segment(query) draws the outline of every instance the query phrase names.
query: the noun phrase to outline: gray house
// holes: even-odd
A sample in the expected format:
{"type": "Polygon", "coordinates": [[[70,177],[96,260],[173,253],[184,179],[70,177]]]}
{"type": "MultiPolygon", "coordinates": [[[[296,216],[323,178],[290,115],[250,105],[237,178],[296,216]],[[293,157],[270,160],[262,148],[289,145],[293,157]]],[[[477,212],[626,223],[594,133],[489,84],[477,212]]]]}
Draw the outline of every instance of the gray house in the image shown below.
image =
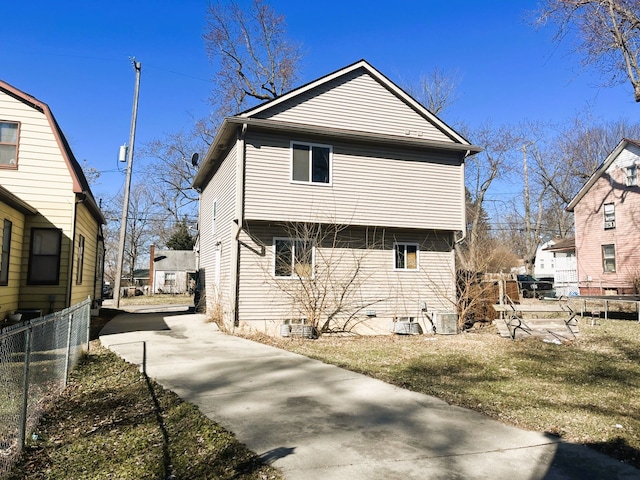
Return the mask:
{"type": "Polygon", "coordinates": [[[278,334],[284,325],[300,322],[324,331],[378,334],[389,331],[390,322],[399,318],[420,321],[426,313],[455,311],[456,296],[454,244],[465,237],[464,158],[480,151],[365,61],[359,61],[252,109],[225,119],[192,184],[200,193],[199,270],[201,291],[208,312],[232,327],[278,334]]]}
{"type": "Polygon", "coordinates": [[[194,250],[157,250],[153,249],[153,270],[152,293],[157,294],[164,293],[177,294],[192,293],[196,280],[196,256],[194,250]]]}

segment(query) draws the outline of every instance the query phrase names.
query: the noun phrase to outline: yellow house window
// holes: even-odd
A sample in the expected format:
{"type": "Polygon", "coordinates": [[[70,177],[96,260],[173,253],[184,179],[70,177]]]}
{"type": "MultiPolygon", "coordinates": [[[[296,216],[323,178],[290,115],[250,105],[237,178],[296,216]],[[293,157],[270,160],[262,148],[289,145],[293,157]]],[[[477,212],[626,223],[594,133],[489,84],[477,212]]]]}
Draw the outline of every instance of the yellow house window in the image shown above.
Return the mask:
{"type": "Polygon", "coordinates": [[[31,285],[56,285],[59,283],[61,240],[61,231],[57,229],[45,228],[33,228],[31,232],[31,242],[29,256],[29,262],[27,279],[27,283],[31,285]]]}
{"type": "Polygon", "coordinates": [[[76,284],[82,284],[83,278],[84,259],[85,247],[85,238],[83,235],[79,235],[79,239],[77,257],[77,267],[76,280],[76,284]]]}
{"type": "Polygon", "coordinates": [[[12,228],[12,222],[5,219],[4,221],[2,241],[2,249],[0,262],[0,285],[4,286],[8,285],[9,270],[10,256],[10,251],[12,228]]]}
{"type": "Polygon", "coordinates": [[[17,166],[18,139],[19,123],[13,122],[0,121],[0,166],[17,166]]]}

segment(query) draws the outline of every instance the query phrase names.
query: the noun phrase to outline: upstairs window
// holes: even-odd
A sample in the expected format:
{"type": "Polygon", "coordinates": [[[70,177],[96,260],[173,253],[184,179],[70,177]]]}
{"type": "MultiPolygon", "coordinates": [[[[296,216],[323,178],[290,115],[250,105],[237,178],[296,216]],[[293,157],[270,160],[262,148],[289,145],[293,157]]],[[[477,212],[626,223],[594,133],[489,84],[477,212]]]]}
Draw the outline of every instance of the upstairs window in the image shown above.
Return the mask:
{"type": "Polygon", "coordinates": [[[18,138],[19,124],[15,122],[10,122],[0,121],[0,166],[17,166],[17,156],[18,138]]]}
{"type": "Polygon", "coordinates": [[[329,185],[331,182],[332,147],[327,145],[295,143],[292,141],[291,146],[292,155],[291,176],[292,181],[299,183],[322,184],[329,185]]]}
{"type": "Polygon", "coordinates": [[[57,229],[45,228],[34,228],[31,232],[31,242],[29,256],[29,261],[27,283],[31,285],[57,285],[59,282],[60,258],[61,248],[61,231],[57,229]]]}
{"type": "Polygon", "coordinates": [[[217,220],[217,199],[213,200],[212,207],[212,213],[211,217],[212,225],[212,234],[214,235],[216,234],[216,230],[217,224],[216,226],[217,220]]]}
{"type": "Polygon", "coordinates": [[[604,215],[604,229],[612,229],[616,227],[615,218],[615,206],[612,202],[604,205],[603,211],[604,215]]]}
{"type": "Polygon", "coordinates": [[[629,186],[636,186],[638,185],[637,174],[637,168],[636,164],[626,168],[626,185],[629,186]]]}
{"type": "Polygon", "coordinates": [[[0,263],[0,285],[4,286],[8,285],[9,273],[10,255],[10,251],[12,228],[12,222],[5,219],[4,221],[2,241],[2,249],[0,263]]]}
{"type": "Polygon", "coordinates": [[[395,263],[395,270],[418,270],[418,245],[411,243],[394,243],[395,263]]]}
{"type": "Polygon", "coordinates": [[[274,245],[275,258],[274,263],[274,275],[277,277],[300,278],[308,278],[312,276],[313,272],[313,248],[311,242],[298,239],[284,238],[274,238],[274,245]]]}
{"type": "Polygon", "coordinates": [[[604,273],[616,273],[615,249],[615,245],[610,244],[602,246],[603,268],[604,273]]]}

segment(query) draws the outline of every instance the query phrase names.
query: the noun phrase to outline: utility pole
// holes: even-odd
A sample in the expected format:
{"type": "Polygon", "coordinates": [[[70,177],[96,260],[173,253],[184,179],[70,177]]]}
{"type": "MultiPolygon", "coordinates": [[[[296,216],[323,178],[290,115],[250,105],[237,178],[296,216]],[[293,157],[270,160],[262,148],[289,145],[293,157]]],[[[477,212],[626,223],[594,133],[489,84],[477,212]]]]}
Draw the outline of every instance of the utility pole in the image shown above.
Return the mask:
{"type": "Polygon", "coordinates": [[[130,138],[127,159],[127,166],[125,188],[119,240],[118,255],[118,260],[113,297],[115,308],[119,308],[122,273],[124,258],[124,251],[126,235],[129,199],[133,160],[138,101],[141,70],[141,63],[136,61],[135,57],[131,59],[136,73],[136,79],[130,133],[130,138]]]}

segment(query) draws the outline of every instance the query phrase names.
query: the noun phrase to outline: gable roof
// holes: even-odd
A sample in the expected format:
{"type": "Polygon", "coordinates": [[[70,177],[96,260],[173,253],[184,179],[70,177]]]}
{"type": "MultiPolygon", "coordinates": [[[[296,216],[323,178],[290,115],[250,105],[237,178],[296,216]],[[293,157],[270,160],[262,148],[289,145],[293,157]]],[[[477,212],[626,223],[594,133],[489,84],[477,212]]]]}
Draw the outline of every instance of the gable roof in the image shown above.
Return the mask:
{"type": "Polygon", "coordinates": [[[154,256],[154,271],[196,271],[196,253],[192,250],[156,250],[154,256]]]}
{"type": "Polygon", "coordinates": [[[640,141],[623,138],[614,149],[600,165],[570,202],[565,209],[567,211],[573,212],[576,206],[584,196],[604,173],[606,172],[613,162],[617,159],[621,152],[629,146],[640,148],[640,141]]]}
{"type": "Polygon", "coordinates": [[[0,90],[10,96],[20,101],[34,109],[44,114],[50,126],[73,181],[73,192],[84,196],[84,200],[92,214],[101,224],[106,223],[105,219],[94,198],[87,180],[81,167],[74,155],[56,119],[47,104],[1,80],[0,81],[0,90]]]}
{"type": "Polygon", "coordinates": [[[254,127],[258,129],[302,134],[329,135],[334,138],[372,143],[380,143],[419,147],[424,147],[461,152],[467,155],[478,153],[482,148],[470,144],[465,138],[450,127],[364,60],[361,60],[288,92],[279,97],[251,108],[234,116],[225,118],[212,144],[193,181],[193,186],[198,189],[205,185],[229,146],[234,142],[239,126],[254,127]],[[313,94],[331,86],[335,82],[348,77],[357,72],[361,72],[369,76],[396,99],[406,105],[413,114],[438,131],[442,139],[426,138],[421,135],[415,136],[369,132],[328,125],[312,124],[287,120],[268,118],[272,111],[285,111],[298,100],[302,101],[313,94]]]}
{"type": "Polygon", "coordinates": [[[570,238],[557,239],[553,240],[554,243],[543,249],[544,251],[557,252],[568,252],[575,251],[575,237],[568,237],[570,238]]]}

